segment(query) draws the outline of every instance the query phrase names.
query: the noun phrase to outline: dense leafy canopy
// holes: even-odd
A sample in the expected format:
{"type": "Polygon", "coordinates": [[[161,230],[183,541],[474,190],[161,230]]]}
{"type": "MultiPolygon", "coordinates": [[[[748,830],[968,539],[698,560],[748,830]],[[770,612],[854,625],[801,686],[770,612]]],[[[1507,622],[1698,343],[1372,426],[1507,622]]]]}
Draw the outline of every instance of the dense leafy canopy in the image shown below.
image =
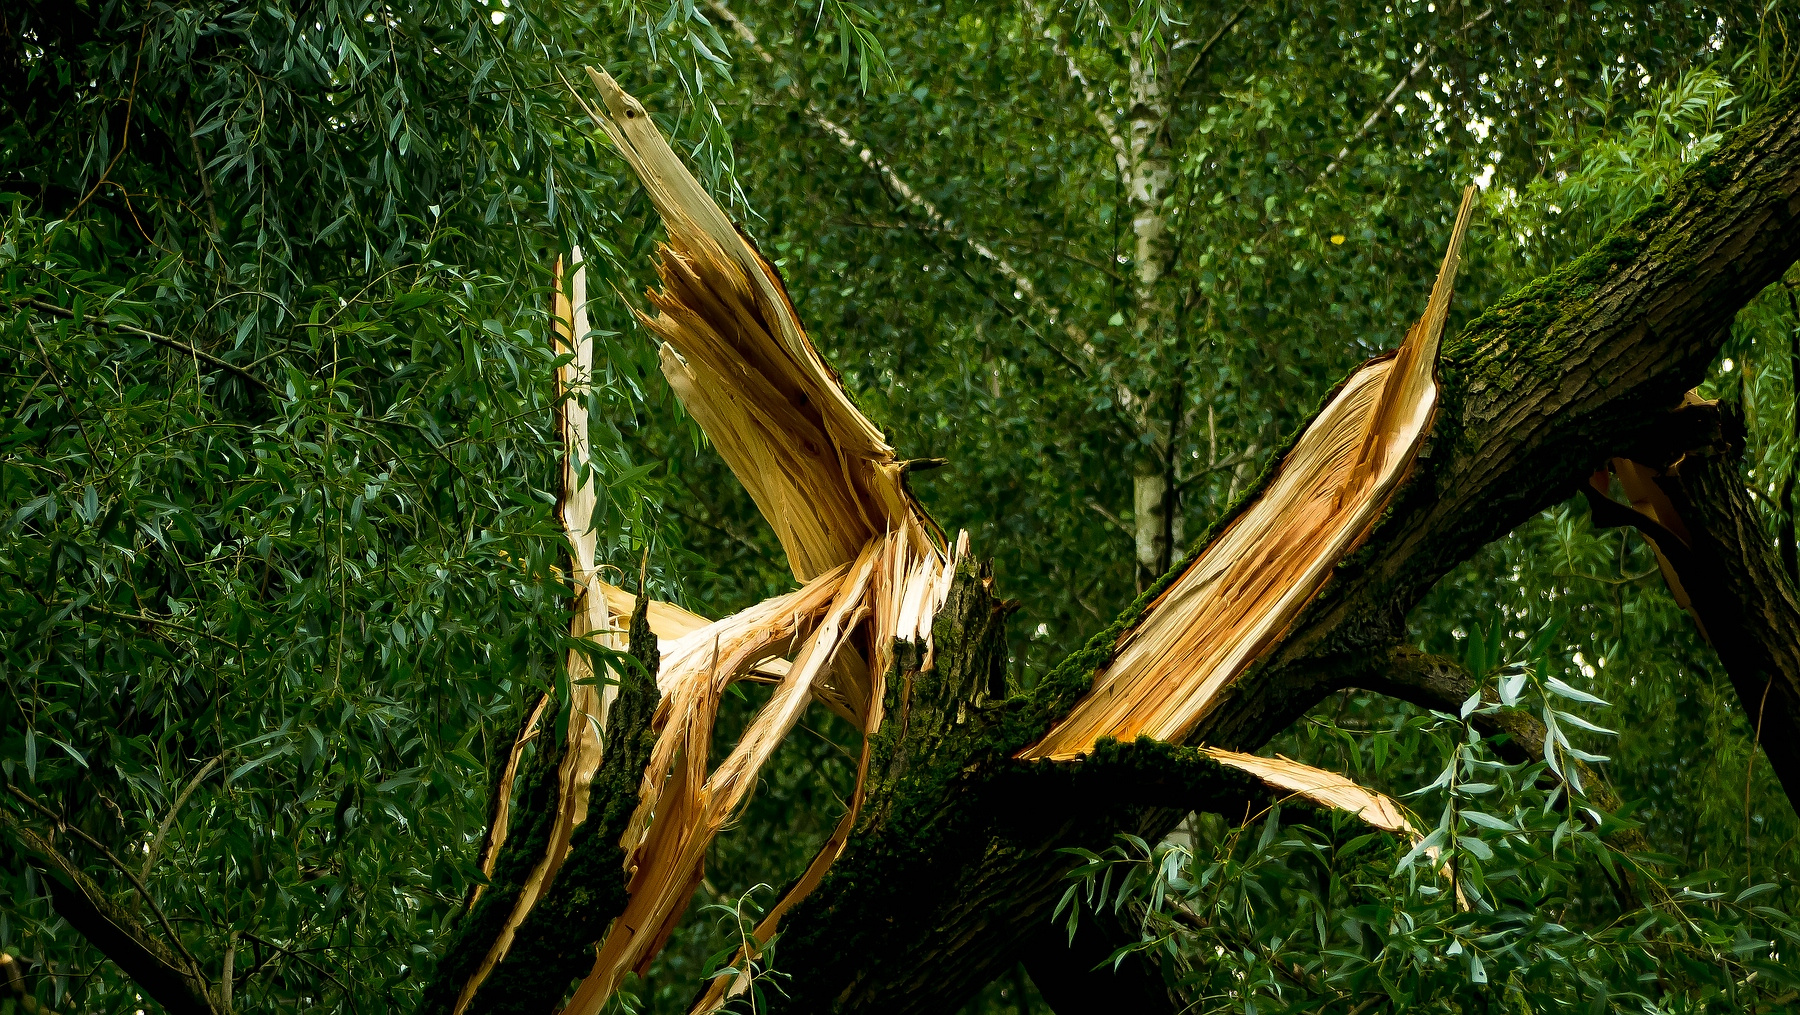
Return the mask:
{"type": "MultiPolygon", "coordinates": [[[[1423,302],[1461,185],[1486,186],[1458,316],[1581,251],[1788,83],[1795,65],[1793,5],[1287,4],[735,5],[768,61],[706,4],[226,1],[204,4],[23,2],[0,12],[0,607],[2,803],[62,846],[133,912],[164,915],[210,978],[231,962],[244,1010],[407,1011],[472,883],[491,770],[535,694],[558,690],[567,631],[545,306],[551,259],[582,246],[604,366],[593,396],[603,555],[632,584],[716,616],[792,586],[775,539],[661,384],[649,343],[628,315],[661,227],[564,89],[583,63],[603,63],[645,101],[784,274],[815,339],[904,456],[948,459],[914,486],[947,527],[967,527],[1021,607],[1014,676],[1025,682],[1099,626],[1135,588],[1133,471],[1165,472],[1182,529],[1201,532],[1348,369],[1396,342],[1423,302]],[[1147,61],[1179,80],[1157,135],[1167,160],[1165,271],[1142,284],[1129,195],[1105,124],[1135,117],[1130,85],[1147,61]],[[858,157],[864,146],[940,213],[928,216],[858,157]],[[145,898],[94,844],[143,876],[145,898]]],[[[1479,1006],[1481,978],[1516,991],[1495,1001],[1720,1011],[1792,1003],[1797,818],[1754,748],[1755,729],[1634,533],[1593,529],[1579,500],[1545,514],[1460,568],[1411,619],[1418,641],[1548,710],[1629,808],[1657,856],[1622,858],[1589,829],[1556,772],[1498,764],[1462,721],[1351,693],[1324,706],[1276,747],[1410,799],[1491,892],[1492,912],[1462,913],[1405,843],[1338,822],[1273,813],[1245,832],[1209,816],[1167,845],[1125,844],[1094,867],[1138,872],[1124,898],[1209,1010],[1304,1010],[1352,994],[1479,1006]],[[1635,900],[1609,888],[1607,864],[1640,867],[1635,900]]],[[[681,1011],[745,906],[798,871],[841,813],[855,761],[849,729],[816,709],[714,854],[694,918],[633,996],[645,1010],[681,1011]]],[[[1741,404],[1751,426],[1748,473],[1774,537],[1793,543],[1795,305],[1778,286],[1743,314],[1706,393],[1741,404]]],[[[137,989],[61,920],[15,842],[0,837],[0,948],[21,958],[36,999],[57,1010],[136,1010],[137,989]]],[[[988,987],[981,1010],[1023,1010],[1032,994],[1023,980],[988,987]]],[[[730,745],[743,709],[727,712],[716,742],[730,745]]]]}

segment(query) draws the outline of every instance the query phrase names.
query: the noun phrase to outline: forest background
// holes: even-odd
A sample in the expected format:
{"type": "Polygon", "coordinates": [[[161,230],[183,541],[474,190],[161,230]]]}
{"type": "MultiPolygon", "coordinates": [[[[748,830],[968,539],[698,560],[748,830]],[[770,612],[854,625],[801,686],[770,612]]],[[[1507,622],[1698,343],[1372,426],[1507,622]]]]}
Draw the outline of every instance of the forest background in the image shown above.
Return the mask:
{"type": "MultiPolygon", "coordinates": [[[[0,12],[0,417],[1,804],[14,824],[56,815],[89,873],[223,977],[242,1010],[409,1011],[471,883],[492,766],[529,700],[558,686],[569,607],[551,569],[560,559],[547,298],[553,258],[582,246],[603,370],[592,399],[603,555],[627,584],[719,617],[794,586],[772,533],[661,381],[650,340],[633,320],[661,228],[643,192],[570,98],[581,65],[603,65],[644,100],[701,177],[782,271],[802,317],[864,411],[919,468],[912,485],[937,519],[968,531],[1017,605],[1010,677],[1024,687],[1098,628],[1217,518],[1347,370],[1397,343],[1424,304],[1463,184],[1484,189],[1450,326],[1591,246],[1791,84],[1800,52],[1792,3],[945,4],[293,3],[22,3],[0,12]]],[[[1103,868],[1136,872],[1122,894],[1149,951],[1211,1011],[1316,1010],[1354,979],[1383,1004],[1580,1003],[1588,1010],[1775,1010],[1796,1005],[1797,820],[1716,657],[1669,595],[1641,536],[1596,526],[1575,497],[1464,563],[1409,618],[1415,641],[1525,695],[1625,805],[1602,826],[1642,831],[1647,899],[1611,900],[1599,836],[1555,815],[1562,771],[1498,763],[1462,717],[1344,691],[1272,747],[1406,799],[1427,826],[1489,811],[1544,851],[1513,911],[1556,909],[1555,928],[1505,943],[1457,934],[1458,908],[1417,888],[1403,843],[1304,815],[1192,819],[1171,841],[1093,853],[1064,918],[1099,896],[1103,868]],[[1393,954],[1372,961],[1359,932],[1314,917],[1356,885],[1393,954]],[[1660,919],[1692,930],[1667,956],[1632,936],[1660,919]]],[[[854,731],[816,709],[714,850],[691,919],[623,1005],[680,1012],[749,912],[799,871],[837,820],[854,777],[854,731]]],[[[1747,425],[1744,481],[1793,567],[1800,275],[1792,272],[1741,313],[1701,393],[1738,407],[1747,425]]],[[[15,840],[0,837],[0,941],[37,1005],[56,1011],[135,1011],[140,989],[59,917],[15,840]]],[[[968,1001],[972,1012],[1045,1010],[1022,968],[968,1001]]],[[[1457,850],[1480,866],[1508,833],[1473,821],[1457,850]]],[[[725,746],[755,701],[753,688],[720,721],[725,746]]]]}

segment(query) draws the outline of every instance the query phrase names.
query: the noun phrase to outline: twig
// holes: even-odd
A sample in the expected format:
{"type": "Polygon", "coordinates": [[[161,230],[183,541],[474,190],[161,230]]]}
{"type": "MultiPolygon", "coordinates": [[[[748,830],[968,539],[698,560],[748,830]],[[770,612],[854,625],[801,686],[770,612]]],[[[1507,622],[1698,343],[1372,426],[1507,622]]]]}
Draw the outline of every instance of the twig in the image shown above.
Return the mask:
{"type": "Polygon", "coordinates": [[[1068,76],[1078,84],[1093,116],[1115,150],[1122,177],[1127,179],[1131,174],[1131,154],[1130,145],[1119,131],[1115,120],[1103,107],[1101,97],[1088,79],[1073,55],[1052,32],[1043,10],[1030,0],[1024,0],[1024,9],[1030,16],[1037,30],[1049,44],[1052,52],[1066,63],[1068,76]]]}
{"type": "MultiPolygon", "coordinates": [[[[952,234],[987,262],[1022,294],[1035,310],[1054,324],[1060,323],[1061,309],[1050,303],[1027,276],[990,246],[953,226],[932,202],[912,189],[892,166],[874,154],[873,149],[858,139],[842,126],[826,117],[803,93],[797,83],[791,80],[786,90],[794,98],[804,103],[803,112],[810,120],[873,171],[891,196],[921,212],[933,226],[952,234]]],[[[775,57],[762,46],[753,31],[721,0],[708,0],[708,8],[728,24],[736,35],[767,65],[775,66],[775,57]]],[[[1091,361],[1097,356],[1088,336],[1072,323],[1061,325],[1091,361]]]]}
{"type": "Polygon", "coordinates": [[[131,120],[135,105],[135,95],[138,82],[143,48],[150,24],[147,20],[141,31],[135,55],[133,75],[127,102],[127,108],[118,150],[102,172],[99,178],[65,218],[72,219],[81,209],[109,180],[110,173],[128,149],[131,120]]]}
{"type": "Polygon", "coordinates": [[[1248,10],[1251,5],[1250,0],[1246,0],[1235,13],[1229,16],[1203,45],[1178,80],[1170,98],[1171,110],[1178,103],[1191,77],[1207,58],[1213,48],[1235,25],[1248,10]]]}
{"type": "MultiPolygon", "coordinates": [[[[1036,254],[1046,254],[1062,258],[1100,272],[1121,283],[1129,283],[1125,276],[1102,263],[1090,259],[1068,250],[1025,243],[1015,238],[1006,240],[1006,246],[1036,254]]],[[[867,221],[843,218],[834,220],[844,225],[856,228],[902,231],[913,230],[921,233],[936,232],[950,233],[953,239],[963,239],[952,230],[943,227],[912,222],[893,222],[867,221]]]]}
{"type": "MultiPolygon", "coordinates": [[[[212,355],[177,339],[122,322],[102,320],[98,322],[112,328],[141,336],[169,348],[189,355],[216,368],[227,370],[267,392],[274,393],[274,387],[243,368],[212,355]]],[[[72,318],[76,316],[74,311],[36,299],[25,299],[25,303],[42,310],[72,318]]]]}
{"type": "Polygon", "coordinates": [[[198,637],[205,638],[234,649],[241,649],[239,645],[229,640],[208,632],[191,628],[173,621],[141,613],[135,614],[116,611],[89,602],[83,608],[115,619],[141,622],[169,628],[198,637]]]}
{"type": "Polygon", "coordinates": [[[0,951],[0,997],[10,997],[16,1002],[21,1010],[31,1015],[55,1015],[54,1011],[39,1003],[31,993],[26,990],[19,968],[19,963],[9,954],[0,951]]]}
{"type": "Polygon", "coordinates": [[[1251,459],[1253,453],[1246,451],[1239,451],[1215,461],[1195,472],[1178,478],[1175,485],[1178,490],[1184,490],[1193,483],[1215,472],[1233,469],[1240,464],[1251,459]]]}
{"type": "MultiPolygon", "coordinates": [[[[1405,76],[1399,81],[1364,122],[1359,129],[1345,144],[1337,155],[1320,176],[1321,180],[1335,172],[1354,146],[1364,138],[1391,106],[1403,90],[1410,86],[1439,48],[1437,42],[1427,47],[1405,76]]],[[[1463,25],[1457,34],[1464,32],[1478,24],[1493,14],[1494,9],[1490,8],[1463,25]]]]}
{"type": "Polygon", "coordinates": [[[352,1011],[358,1011],[355,995],[346,985],[327,969],[307,958],[302,954],[267,940],[247,931],[237,931],[238,935],[264,946],[280,952],[300,961],[335,983],[344,997],[350,1004],[352,1011]]]}
{"type": "Polygon", "coordinates": [[[209,773],[221,763],[223,754],[209,761],[189,782],[173,803],[162,821],[156,834],[148,848],[140,877],[140,881],[146,881],[150,875],[158,852],[178,812],[209,773]]]}
{"type": "Polygon", "coordinates": [[[1754,739],[1746,761],[1746,772],[1744,798],[1745,804],[1745,841],[1747,876],[1749,872],[1750,862],[1749,848],[1751,833],[1751,799],[1752,777],[1756,747],[1760,745],[1767,700],[1773,684],[1772,675],[1766,684],[1759,707],[1754,739]]]}
{"type": "Polygon", "coordinates": [[[1110,511],[1093,498],[1088,498],[1085,502],[1088,507],[1116,526],[1125,533],[1135,539],[1136,535],[1133,529],[1127,525],[1116,515],[1110,511]]]}

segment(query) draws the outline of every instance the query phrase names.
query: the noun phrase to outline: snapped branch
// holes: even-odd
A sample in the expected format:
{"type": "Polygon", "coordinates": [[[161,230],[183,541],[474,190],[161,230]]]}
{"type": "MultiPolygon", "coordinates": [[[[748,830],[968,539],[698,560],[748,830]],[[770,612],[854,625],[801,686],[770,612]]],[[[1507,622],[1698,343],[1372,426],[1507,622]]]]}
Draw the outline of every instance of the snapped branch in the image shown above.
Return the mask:
{"type": "MultiPolygon", "coordinates": [[[[1585,488],[1596,525],[1632,525],[1651,543],[1672,593],[1694,618],[1701,635],[1712,644],[1729,675],[1752,731],[1790,799],[1800,800],[1800,600],[1778,547],[1770,543],[1762,517],[1742,476],[1742,422],[1721,407],[1720,449],[1673,455],[1675,462],[1661,469],[1616,459],[1613,466],[1634,503],[1629,507],[1601,494],[1592,484],[1585,488]]],[[[1704,404],[1683,409],[1690,417],[1712,407],[1704,404]]],[[[1691,428],[1677,425],[1670,430],[1681,434],[1691,428]]]]}

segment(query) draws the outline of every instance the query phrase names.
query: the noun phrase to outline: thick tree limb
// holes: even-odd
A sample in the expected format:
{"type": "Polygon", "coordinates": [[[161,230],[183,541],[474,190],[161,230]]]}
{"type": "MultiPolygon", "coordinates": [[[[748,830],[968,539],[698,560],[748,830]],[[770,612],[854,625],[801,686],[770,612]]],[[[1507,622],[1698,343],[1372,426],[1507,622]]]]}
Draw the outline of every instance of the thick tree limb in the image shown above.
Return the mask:
{"type": "Polygon", "coordinates": [[[104,844],[79,827],[66,824],[59,814],[15,785],[8,784],[7,788],[14,797],[56,823],[58,828],[72,833],[98,852],[129,881],[142,900],[148,904],[167,937],[184,960],[192,976],[198,980],[204,980],[200,965],[182,940],[142,879],[104,844]]]}
{"type": "MultiPolygon", "coordinates": [[[[1445,344],[1436,371],[1441,389],[1429,438],[1354,551],[1331,567],[1322,592],[1257,648],[1256,663],[1223,682],[1203,713],[1179,730],[1189,742],[1242,751],[1260,747],[1333,688],[1360,683],[1404,634],[1404,612],[1453,566],[1547,504],[1562,500],[1597,463],[1641,445],[1702,373],[1730,316],[1800,255],[1800,110],[1788,104],[1734,133],[1653,207],[1574,264],[1502,301],[1445,344]]],[[[1121,828],[1158,838],[1199,801],[1241,794],[1246,776],[1198,752],[1166,744],[1089,740],[1071,767],[1018,759],[1084,696],[1153,600],[1184,577],[1181,568],[1027,694],[1006,695],[1005,604],[993,596],[991,577],[965,558],[932,627],[935,667],[920,644],[874,632],[872,653],[891,652],[871,696],[866,795],[853,837],[834,867],[785,918],[781,965],[792,977],[782,1010],[920,1012],[946,1011],[1012,963],[1054,906],[1065,845],[1105,845],[1121,828]],[[1174,791],[1182,809],[1159,806],[1174,791]]],[[[664,308],[669,315],[739,289],[703,282],[687,262],[666,262],[664,308]]],[[[616,143],[644,158],[653,130],[637,105],[611,94],[616,143]]],[[[696,234],[735,250],[730,224],[686,222],[677,213],[670,236],[696,234]]],[[[629,908],[608,939],[655,933],[667,907],[635,921],[629,908]]],[[[589,1003],[604,995],[617,971],[654,952],[655,943],[605,967],[589,1003]]],[[[827,633],[859,593],[834,597],[827,633]]],[[[757,310],[792,308],[776,291],[757,310]]],[[[653,779],[671,768],[673,755],[651,762],[653,779]]],[[[672,341],[694,338],[666,323],[672,341]]],[[[748,247],[740,259],[764,271],[748,247]]]]}
{"type": "MultiPolygon", "coordinates": [[[[1357,679],[1356,686],[1424,708],[1456,714],[1461,706],[1479,687],[1461,663],[1447,657],[1425,653],[1409,646],[1398,646],[1390,653],[1384,666],[1371,669],[1357,679]]],[[[1487,736],[1505,735],[1509,738],[1495,747],[1508,762],[1543,760],[1545,729],[1538,719],[1518,709],[1504,709],[1497,713],[1473,717],[1473,723],[1487,736]]],[[[1493,704],[1492,695],[1484,695],[1484,703],[1493,704]]]]}
{"type": "Polygon", "coordinates": [[[1072,941],[1062,926],[1046,922],[1034,931],[1024,950],[1024,964],[1043,999],[1057,1015],[1112,1011],[1157,1015],[1173,1015],[1187,1008],[1186,1000],[1171,988],[1153,958],[1141,952],[1131,954],[1115,966],[1111,959],[1116,948],[1136,940],[1136,929],[1111,910],[1083,913],[1072,941]]]}
{"type": "Polygon", "coordinates": [[[1256,674],[1233,689],[1239,704],[1197,732],[1213,742],[1259,741],[1305,710],[1320,683],[1356,683],[1404,634],[1404,613],[1451,567],[1546,506],[1566,498],[1597,465],[1666,433],[1671,409],[1703,375],[1732,316],[1800,255],[1800,105],[1778,103],[1771,112],[1730,134],[1721,148],[1690,170],[1663,198],[1576,262],[1498,302],[1445,344],[1439,367],[1445,389],[1433,435],[1389,513],[1256,674]]]}

